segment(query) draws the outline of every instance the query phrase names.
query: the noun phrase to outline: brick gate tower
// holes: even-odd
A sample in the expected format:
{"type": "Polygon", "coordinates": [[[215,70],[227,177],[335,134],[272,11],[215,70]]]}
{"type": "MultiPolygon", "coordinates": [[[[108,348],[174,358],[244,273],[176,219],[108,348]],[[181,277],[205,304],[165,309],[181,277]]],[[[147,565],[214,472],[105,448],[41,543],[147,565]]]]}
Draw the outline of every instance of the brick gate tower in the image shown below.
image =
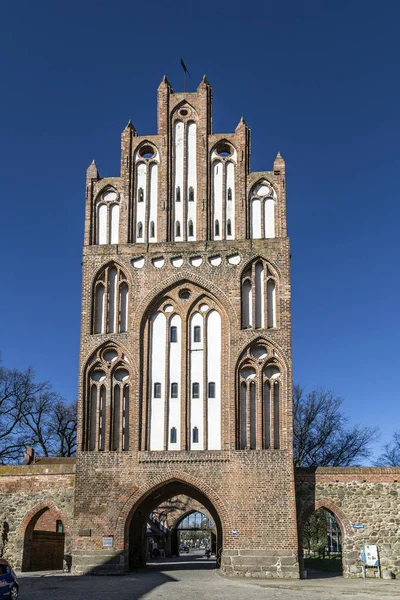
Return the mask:
{"type": "Polygon", "coordinates": [[[184,493],[205,507],[215,522],[222,571],[234,575],[298,577],[295,499],[292,453],[291,362],[291,335],[289,243],[286,233],[285,162],[278,152],[271,171],[250,172],[250,131],[242,118],[232,134],[212,133],[212,90],[205,77],[194,93],[174,93],[165,77],[158,88],[158,135],[139,136],[130,121],[122,133],[121,176],[101,178],[93,161],[87,172],[80,364],[79,373],[79,427],[73,564],[75,572],[122,571],[146,563],[145,535],[148,515],[163,502],[184,493]]]}

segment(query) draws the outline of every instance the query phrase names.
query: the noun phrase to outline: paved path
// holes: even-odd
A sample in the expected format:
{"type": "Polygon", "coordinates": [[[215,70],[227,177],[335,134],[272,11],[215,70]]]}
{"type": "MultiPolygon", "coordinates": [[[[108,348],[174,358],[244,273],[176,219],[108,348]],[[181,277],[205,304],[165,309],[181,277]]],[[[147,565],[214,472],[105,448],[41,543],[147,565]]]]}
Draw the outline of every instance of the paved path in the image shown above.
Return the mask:
{"type": "Polygon", "coordinates": [[[276,580],[256,580],[225,578],[219,575],[219,571],[215,570],[213,561],[198,557],[183,558],[175,562],[161,561],[145,569],[122,576],[95,576],[77,577],[69,575],[54,575],[48,576],[27,574],[20,577],[20,600],[161,600],[298,600],[330,600],[355,598],[357,600],[400,600],[400,581],[369,580],[365,586],[362,580],[348,580],[338,577],[300,581],[276,580]]]}

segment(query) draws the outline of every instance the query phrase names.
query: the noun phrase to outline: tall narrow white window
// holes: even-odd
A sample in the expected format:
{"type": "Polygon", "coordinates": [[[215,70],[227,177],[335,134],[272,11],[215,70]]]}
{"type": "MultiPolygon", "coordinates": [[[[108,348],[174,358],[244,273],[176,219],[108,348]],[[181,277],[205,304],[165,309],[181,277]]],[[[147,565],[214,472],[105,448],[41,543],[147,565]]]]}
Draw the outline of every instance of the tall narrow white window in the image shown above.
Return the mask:
{"type": "Polygon", "coordinates": [[[252,202],[252,239],[259,239],[262,237],[261,234],[261,203],[259,199],[254,199],[252,202]]]}
{"type": "Polygon", "coordinates": [[[151,330],[150,381],[149,389],[150,391],[150,408],[151,412],[150,421],[150,450],[164,450],[165,404],[165,377],[166,355],[166,318],[163,313],[158,312],[152,317],[151,330]]]}
{"type": "Polygon", "coordinates": [[[191,450],[200,450],[204,449],[203,443],[204,419],[203,381],[204,366],[203,323],[203,315],[197,312],[192,315],[190,322],[190,336],[191,340],[190,345],[190,379],[191,389],[190,412],[191,428],[197,427],[198,431],[198,442],[191,441],[191,450]]]}
{"type": "Polygon", "coordinates": [[[181,343],[182,338],[181,327],[181,316],[174,314],[169,321],[169,369],[170,393],[168,409],[168,425],[169,429],[174,428],[176,433],[175,441],[171,441],[171,436],[168,441],[168,449],[180,450],[181,414],[181,360],[182,356],[181,343]]]}
{"type": "Polygon", "coordinates": [[[182,190],[184,189],[184,123],[180,121],[176,121],[174,125],[174,211],[175,223],[179,223],[179,230],[175,226],[174,239],[177,241],[182,241],[181,232],[182,234],[180,223],[184,223],[183,214],[182,190]]]}
{"type": "Polygon", "coordinates": [[[119,333],[126,332],[128,327],[128,285],[124,274],[119,266],[108,266],[97,277],[94,287],[94,295],[92,323],[92,333],[119,333]]]}
{"type": "Polygon", "coordinates": [[[107,187],[101,193],[97,199],[97,234],[95,243],[100,244],[119,244],[119,222],[120,214],[119,197],[117,191],[113,188],[107,187]]]}
{"type": "Polygon", "coordinates": [[[265,201],[264,210],[265,238],[275,238],[275,200],[272,198],[267,198],[265,201]]]}
{"type": "Polygon", "coordinates": [[[187,125],[187,177],[187,191],[186,216],[187,220],[188,236],[193,239],[196,239],[196,223],[197,213],[196,209],[197,203],[197,149],[197,136],[196,138],[197,125],[193,122],[189,122],[187,125]]]}
{"type": "Polygon", "coordinates": [[[207,403],[207,448],[210,450],[221,450],[221,317],[217,311],[211,310],[207,316],[207,375],[208,383],[207,388],[208,392],[207,403]]]}

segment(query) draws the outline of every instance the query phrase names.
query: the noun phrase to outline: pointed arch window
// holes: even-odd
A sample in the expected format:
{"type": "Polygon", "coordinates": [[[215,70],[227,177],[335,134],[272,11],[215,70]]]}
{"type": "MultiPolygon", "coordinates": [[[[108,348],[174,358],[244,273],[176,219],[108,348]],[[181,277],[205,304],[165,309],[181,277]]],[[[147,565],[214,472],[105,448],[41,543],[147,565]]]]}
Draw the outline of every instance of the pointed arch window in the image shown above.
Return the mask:
{"type": "Polygon", "coordinates": [[[276,276],[266,261],[260,258],[255,260],[246,270],[242,275],[241,292],[241,297],[242,329],[249,328],[273,328],[277,327],[276,276]]]}
{"type": "Polygon", "coordinates": [[[161,299],[159,305],[149,316],[146,329],[149,341],[147,357],[143,362],[146,366],[146,378],[150,382],[147,388],[147,402],[141,412],[143,422],[147,424],[148,437],[141,445],[142,450],[159,451],[166,449],[180,450],[184,448],[199,450],[220,450],[222,429],[221,417],[222,360],[222,343],[223,335],[222,320],[214,299],[204,296],[204,291],[199,289],[196,297],[195,287],[190,283],[190,290],[180,285],[161,299]],[[177,431],[177,441],[171,449],[170,432],[173,426],[177,431]],[[198,428],[198,442],[192,442],[192,432],[194,427],[198,428]],[[182,430],[183,414],[187,414],[187,425],[182,430]],[[190,296],[190,303],[184,302],[190,296]]]}
{"type": "Polygon", "coordinates": [[[95,243],[100,244],[115,244],[119,243],[119,227],[120,205],[119,196],[115,188],[108,187],[101,192],[96,201],[96,238],[95,243]]]}
{"type": "Polygon", "coordinates": [[[194,232],[193,223],[190,219],[188,226],[188,237],[192,237],[194,236],[194,232]]]}
{"type": "Polygon", "coordinates": [[[180,237],[181,235],[181,231],[180,222],[178,221],[177,220],[176,225],[175,234],[176,238],[180,237]]]}
{"type": "Polygon", "coordinates": [[[137,227],[137,239],[139,240],[143,238],[143,227],[142,222],[138,222],[137,227]]]}
{"type": "Polygon", "coordinates": [[[179,185],[176,189],[176,202],[180,202],[181,200],[181,194],[180,187],[179,185]]]}
{"type": "Polygon", "coordinates": [[[228,201],[232,201],[232,189],[233,188],[229,187],[227,193],[227,197],[228,201]]]}
{"type": "Polygon", "coordinates": [[[94,361],[95,365],[89,373],[87,406],[86,412],[87,418],[84,424],[83,449],[93,451],[127,451],[129,447],[129,382],[130,376],[128,366],[120,352],[113,348],[100,351],[94,361]],[[114,365],[111,371],[109,365],[114,365]]]}
{"type": "Polygon", "coordinates": [[[190,186],[189,189],[189,202],[194,202],[194,190],[193,186],[190,186]]]}
{"type": "Polygon", "coordinates": [[[232,230],[231,221],[232,220],[228,219],[227,224],[227,236],[232,236],[232,230]]]}
{"type": "Polygon", "coordinates": [[[218,237],[219,237],[220,233],[219,221],[217,219],[215,222],[215,236],[218,237]]]}
{"type": "Polygon", "coordinates": [[[154,221],[151,221],[150,224],[150,238],[154,238],[155,236],[155,226],[154,221]]]}
{"type": "Polygon", "coordinates": [[[139,187],[138,190],[138,202],[143,202],[144,200],[144,191],[142,187],[139,187]]]}
{"type": "Polygon", "coordinates": [[[96,334],[113,333],[122,333],[127,331],[128,325],[128,293],[129,289],[125,274],[118,265],[110,265],[101,271],[97,277],[94,285],[93,304],[92,333],[96,334]]]}
{"type": "Polygon", "coordinates": [[[275,190],[270,182],[266,180],[262,180],[255,185],[250,192],[248,200],[249,202],[249,209],[250,237],[254,239],[265,238],[274,238],[276,234],[276,201],[277,199],[275,190]]]}
{"type": "Polygon", "coordinates": [[[281,401],[281,372],[279,367],[269,355],[265,347],[256,345],[247,352],[247,358],[239,369],[237,421],[237,448],[242,449],[280,449],[281,409],[280,405],[281,401]]]}

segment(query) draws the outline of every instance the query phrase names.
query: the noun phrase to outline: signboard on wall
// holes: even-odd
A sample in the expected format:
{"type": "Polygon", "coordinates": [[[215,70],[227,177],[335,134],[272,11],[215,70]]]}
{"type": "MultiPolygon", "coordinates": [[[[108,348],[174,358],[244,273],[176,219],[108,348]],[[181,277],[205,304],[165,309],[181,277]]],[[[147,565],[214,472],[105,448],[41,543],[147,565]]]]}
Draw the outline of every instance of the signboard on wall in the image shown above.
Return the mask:
{"type": "Polygon", "coordinates": [[[365,566],[375,567],[379,567],[378,549],[376,545],[362,545],[361,548],[361,559],[365,566]]]}

